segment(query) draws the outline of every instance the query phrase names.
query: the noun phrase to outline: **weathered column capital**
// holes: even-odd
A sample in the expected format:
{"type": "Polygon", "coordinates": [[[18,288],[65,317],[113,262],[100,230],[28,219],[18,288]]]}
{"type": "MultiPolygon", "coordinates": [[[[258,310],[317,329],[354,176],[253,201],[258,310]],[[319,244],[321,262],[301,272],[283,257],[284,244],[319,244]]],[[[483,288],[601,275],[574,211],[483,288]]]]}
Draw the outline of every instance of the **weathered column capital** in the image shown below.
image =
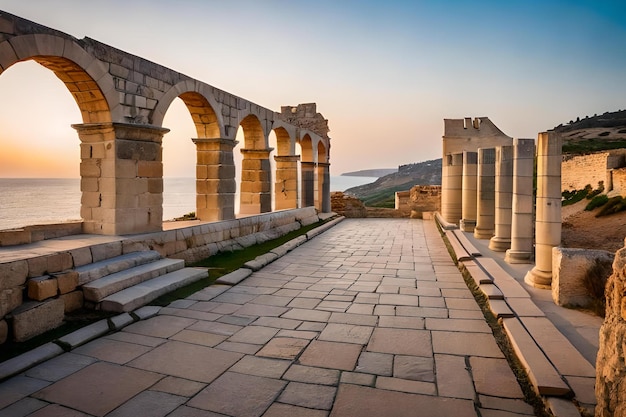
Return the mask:
{"type": "Polygon", "coordinates": [[[326,162],[319,162],[316,164],[320,167],[322,167],[326,168],[330,167],[331,164],[326,162]]]}
{"type": "Polygon", "coordinates": [[[300,162],[302,166],[313,167],[316,165],[315,162],[303,161],[300,162]]]}
{"type": "Polygon", "coordinates": [[[299,155],[276,155],[275,157],[274,155],[274,160],[278,162],[297,162],[301,159],[299,155]]]}
{"type": "Polygon", "coordinates": [[[161,143],[164,135],[170,131],[170,129],[160,127],[151,125],[147,125],[123,123],[100,123],[78,124],[72,124],[71,127],[75,129],[83,141],[82,134],[86,134],[86,138],[91,138],[88,140],[99,140],[98,135],[105,134],[114,132],[117,139],[128,140],[148,141],[161,143]]]}
{"type": "Polygon", "coordinates": [[[224,149],[225,147],[229,147],[233,148],[239,143],[238,141],[226,138],[191,138],[192,142],[198,147],[212,149],[215,145],[219,146],[219,149],[224,149]]]}
{"type": "Polygon", "coordinates": [[[268,158],[270,153],[275,149],[273,148],[267,148],[265,149],[242,149],[240,150],[241,152],[246,158],[251,159],[266,159],[268,158]]]}

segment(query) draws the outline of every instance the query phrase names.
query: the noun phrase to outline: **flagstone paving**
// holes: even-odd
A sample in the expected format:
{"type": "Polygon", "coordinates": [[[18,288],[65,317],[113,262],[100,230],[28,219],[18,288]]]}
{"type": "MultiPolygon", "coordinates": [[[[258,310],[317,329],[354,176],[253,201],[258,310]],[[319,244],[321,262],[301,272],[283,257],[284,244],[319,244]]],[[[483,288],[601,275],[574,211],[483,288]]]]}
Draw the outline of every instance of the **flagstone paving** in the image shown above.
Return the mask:
{"type": "Polygon", "coordinates": [[[301,417],[442,416],[533,415],[533,408],[524,402],[521,389],[436,229],[435,222],[405,219],[352,219],[344,221],[233,286],[212,286],[162,309],[157,316],[135,323],[39,365],[0,384],[0,415],[41,416],[164,416],[301,417]]]}

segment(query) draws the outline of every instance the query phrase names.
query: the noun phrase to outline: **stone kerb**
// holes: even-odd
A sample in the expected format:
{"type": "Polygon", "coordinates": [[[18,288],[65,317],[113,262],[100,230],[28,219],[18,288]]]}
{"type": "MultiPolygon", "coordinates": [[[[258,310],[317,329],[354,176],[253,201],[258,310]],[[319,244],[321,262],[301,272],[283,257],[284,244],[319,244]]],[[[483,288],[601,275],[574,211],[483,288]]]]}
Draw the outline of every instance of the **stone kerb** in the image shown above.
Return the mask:
{"type": "Polygon", "coordinates": [[[612,263],[614,259],[614,254],[608,251],[573,248],[554,247],[552,250],[552,272],[553,274],[551,288],[553,301],[558,305],[563,306],[578,306],[585,307],[589,306],[592,301],[592,297],[584,281],[590,279],[595,279],[599,282],[603,282],[599,276],[595,275],[593,271],[610,271],[612,263]]]}

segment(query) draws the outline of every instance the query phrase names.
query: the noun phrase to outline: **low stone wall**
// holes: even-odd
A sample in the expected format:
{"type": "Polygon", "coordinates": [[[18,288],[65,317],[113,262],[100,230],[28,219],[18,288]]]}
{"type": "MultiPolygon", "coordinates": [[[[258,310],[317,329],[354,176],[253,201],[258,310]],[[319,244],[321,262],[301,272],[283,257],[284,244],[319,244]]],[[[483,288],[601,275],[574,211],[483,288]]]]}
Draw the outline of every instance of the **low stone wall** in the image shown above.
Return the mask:
{"type": "Polygon", "coordinates": [[[626,363],[624,362],[626,345],[626,248],[622,248],[616,253],[613,265],[613,272],[607,283],[606,290],[606,316],[599,335],[599,348],[596,365],[596,383],[595,388],[597,403],[595,416],[600,417],[622,416],[626,415],[626,363]]]}
{"type": "Polygon", "coordinates": [[[561,190],[579,190],[584,189],[587,184],[591,185],[593,189],[596,189],[600,180],[607,184],[607,158],[610,156],[608,152],[593,153],[595,154],[570,156],[564,154],[561,171],[561,190]]]}
{"type": "Polygon", "coordinates": [[[437,212],[441,210],[441,186],[435,185],[417,185],[412,187],[409,191],[400,192],[396,192],[395,209],[400,211],[404,216],[414,218],[422,218],[424,213],[437,212]]]}
{"type": "Polygon", "coordinates": [[[611,190],[622,195],[626,195],[626,168],[621,168],[617,169],[610,170],[611,179],[612,183],[611,184],[611,190]]]}
{"type": "Polygon", "coordinates": [[[4,230],[0,230],[0,247],[26,244],[54,238],[80,234],[82,233],[82,222],[67,222],[64,223],[28,226],[23,228],[4,230]]]}
{"type": "MultiPolygon", "coordinates": [[[[604,282],[608,276],[614,257],[613,253],[609,251],[554,247],[552,250],[552,281],[551,287],[553,300],[557,305],[564,306],[576,306],[585,307],[589,306],[592,301],[592,296],[589,292],[588,288],[585,284],[585,279],[594,279],[586,276],[593,275],[593,270],[602,271],[608,271],[605,277],[595,277],[604,282]]],[[[597,283],[601,287],[604,285],[597,283]]]]}
{"type": "Polygon", "coordinates": [[[220,252],[239,249],[270,240],[319,221],[320,217],[313,206],[264,214],[226,221],[199,224],[173,230],[130,236],[122,236],[111,242],[38,256],[34,255],[23,259],[0,263],[0,343],[4,343],[11,333],[13,338],[23,341],[58,326],[62,322],[64,314],[83,306],[82,290],[78,286],[78,275],[74,268],[129,253],[148,250],[158,251],[163,257],[183,259],[190,264],[220,252]],[[21,328],[21,323],[29,323],[28,328],[21,328]],[[12,324],[12,330],[8,329],[10,320],[12,324]]]}

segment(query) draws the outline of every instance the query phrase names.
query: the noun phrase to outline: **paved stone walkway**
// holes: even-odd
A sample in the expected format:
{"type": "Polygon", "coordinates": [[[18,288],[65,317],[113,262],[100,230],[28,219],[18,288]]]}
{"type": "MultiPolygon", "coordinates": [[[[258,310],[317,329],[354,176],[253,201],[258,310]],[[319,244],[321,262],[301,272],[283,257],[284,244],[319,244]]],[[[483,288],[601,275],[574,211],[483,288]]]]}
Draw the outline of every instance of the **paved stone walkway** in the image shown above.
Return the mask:
{"type": "Polygon", "coordinates": [[[433,222],[403,219],[348,219],[271,264],[234,287],[212,286],[160,310],[155,317],[134,323],[123,330],[98,339],[37,366],[0,384],[0,415],[5,416],[265,416],[342,417],[391,416],[504,416],[533,415],[533,409],[523,401],[522,392],[459,272],[451,260],[433,222]]]}

